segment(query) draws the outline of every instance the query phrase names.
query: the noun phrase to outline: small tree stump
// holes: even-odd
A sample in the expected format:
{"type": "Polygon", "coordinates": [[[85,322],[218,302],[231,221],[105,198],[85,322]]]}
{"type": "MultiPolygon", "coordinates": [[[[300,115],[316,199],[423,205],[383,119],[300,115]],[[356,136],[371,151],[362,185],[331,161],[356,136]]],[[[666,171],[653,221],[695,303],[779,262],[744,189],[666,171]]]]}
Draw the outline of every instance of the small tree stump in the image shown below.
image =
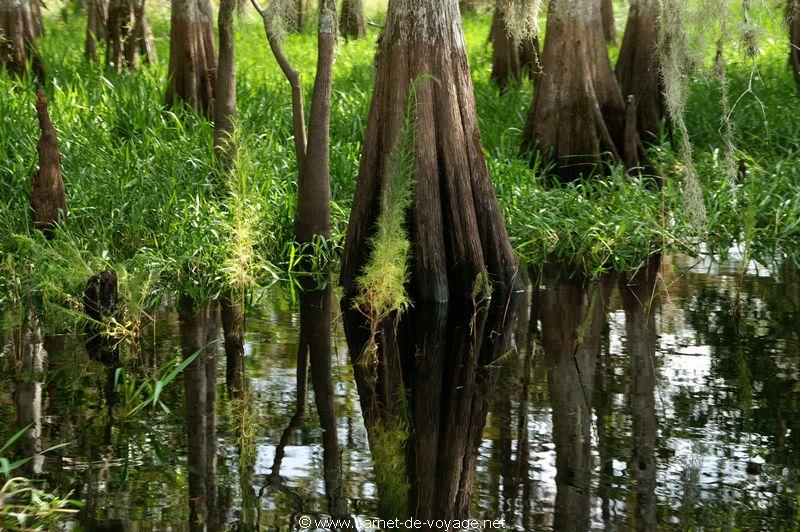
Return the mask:
{"type": "Polygon", "coordinates": [[[55,225],[67,217],[67,209],[65,189],[61,174],[61,156],[59,152],[57,136],[47,110],[47,102],[43,91],[39,91],[36,107],[41,133],[37,146],[39,161],[39,167],[32,177],[31,183],[30,200],[34,227],[42,231],[48,239],[52,238],[55,225]]]}
{"type": "Polygon", "coordinates": [[[112,270],[108,269],[89,278],[83,299],[84,311],[91,320],[86,327],[87,337],[86,346],[90,358],[101,361],[105,363],[118,360],[119,356],[117,343],[114,339],[102,334],[103,328],[103,322],[116,317],[117,313],[118,283],[117,274],[112,270]]]}

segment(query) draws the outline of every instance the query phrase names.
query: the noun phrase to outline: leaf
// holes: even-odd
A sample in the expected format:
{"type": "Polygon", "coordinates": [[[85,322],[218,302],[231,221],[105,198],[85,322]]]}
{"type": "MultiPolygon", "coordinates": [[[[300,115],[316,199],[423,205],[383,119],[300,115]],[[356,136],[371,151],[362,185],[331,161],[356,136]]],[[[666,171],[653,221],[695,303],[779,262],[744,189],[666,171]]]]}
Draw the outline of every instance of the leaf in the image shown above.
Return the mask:
{"type": "Polygon", "coordinates": [[[0,453],[4,452],[7,449],[18,439],[29,429],[33,426],[33,422],[31,422],[16,433],[9,439],[6,442],[0,450],[0,453]]]}

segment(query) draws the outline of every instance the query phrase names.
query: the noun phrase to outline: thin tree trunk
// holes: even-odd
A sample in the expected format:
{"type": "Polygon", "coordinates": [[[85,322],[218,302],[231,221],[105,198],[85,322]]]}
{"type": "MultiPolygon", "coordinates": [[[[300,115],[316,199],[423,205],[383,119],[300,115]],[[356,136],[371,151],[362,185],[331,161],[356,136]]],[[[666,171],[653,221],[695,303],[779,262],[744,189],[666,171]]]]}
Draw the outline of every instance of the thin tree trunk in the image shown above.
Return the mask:
{"type": "Polygon", "coordinates": [[[484,158],[457,0],[391,0],[377,62],[377,74],[343,260],[341,280],[347,294],[355,293],[356,280],[370,255],[369,237],[374,231],[380,208],[382,189],[389,173],[396,172],[392,157],[407,115],[412,112],[414,140],[413,200],[407,216],[413,259],[410,293],[418,301],[446,301],[450,297],[464,297],[471,292],[479,275],[487,272],[496,288],[510,289],[516,284],[517,262],[509,241],[484,158]],[[410,98],[414,103],[413,109],[407,109],[410,98]]]}
{"type": "Polygon", "coordinates": [[[43,91],[39,91],[36,107],[41,133],[37,146],[39,169],[32,175],[30,198],[34,227],[42,231],[48,238],[52,238],[55,226],[66,218],[67,214],[66,192],[61,173],[61,160],[56,133],[47,110],[47,102],[43,91]]]}
{"type": "Polygon", "coordinates": [[[171,5],[170,59],[168,69],[168,83],[166,93],[167,105],[172,106],[181,100],[199,112],[211,116],[213,111],[214,73],[216,66],[216,59],[213,53],[213,44],[208,42],[214,38],[210,33],[210,9],[205,0],[174,0],[171,5]]]}
{"type": "Polygon", "coordinates": [[[35,6],[28,0],[0,0],[0,61],[9,72],[19,75],[24,75],[27,71],[29,63],[33,73],[40,81],[44,81],[45,75],[44,68],[37,44],[37,30],[34,15],[35,6]]]}
{"type": "Polygon", "coordinates": [[[293,123],[295,150],[299,169],[297,210],[294,222],[295,237],[298,242],[310,242],[317,236],[328,237],[330,233],[329,135],[330,107],[334,51],[336,40],[336,0],[320,0],[320,10],[318,24],[318,47],[317,68],[312,98],[308,128],[309,134],[306,139],[304,108],[300,75],[285,55],[272,23],[271,7],[265,10],[256,0],[252,0],[253,5],[262,17],[269,45],[292,90],[293,123]]]}
{"type": "Polygon", "coordinates": [[[795,81],[800,89],[800,0],[789,0],[786,17],[789,26],[790,50],[789,62],[795,81]]]}
{"type": "Polygon", "coordinates": [[[624,96],[633,95],[636,106],[637,128],[640,138],[646,143],[654,143],[659,140],[660,126],[665,114],[665,107],[660,69],[656,47],[658,26],[659,8],[659,0],[632,0],[626,27],[616,66],[616,74],[624,96]]]}
{"type": "Polygon", "coordinates": [[[151,30],[148,21],[145,9],[145,0],[134,0],[134,24],[132,33],[133,43],[144,63],[149,64],[155,63],[157,59],[157,54],[151,30]]]}
{"type": "Polygon", "coordinates": [[[97,46],[99,41],[106,38],[106,30],[107,8],[105,0],[88,0],[87,11],[87,27],[85,43],[84,56],[87,61],[94,62],[98,62],[98,57],[97,46]]]}
{"type": "Polygon", "coordinates": [[[214,118],[214,138],[215,154],[224,161],[231,161],[235,154],[237,149],[234,138],[237,115],[236,72],[234,57],[234,42],[233,17],[236,6],[236,0],[221,0],[218,15],[219,47],[218,69],[216,78],[214,118]]]}
{"type": "Polygon", "coordinates": [[[642,144],[635,132],[635,111],[632,98],[626,103],[615,78],[604,42],[599,3],[581,0],[551,0],[548,14],[547,33],[542,62],[543,74],[540,78],[523,134],[522,152],[537,149],[556,165],[555,172],[562,180],[571,180],[594,173],[602,175],[605,171],[601,164],[601,153],[610,153],[610,163],[622,163],[628,168],[637,167],[646,157],[642,144]]]}
{"type": "Polygon", "coordinates": [[[342,0],[341,16],[339,29],[341,35],[347,39],[357,39],[366,35],[366,24],[365,20],[363,0],[342,0]]]}
{"type": "Polygon", "coordinates": [[[330,237],[330,220],[329,147],[329,130],[333,64],[336,39],[336,0],[320,0],[317,69],[312,97],[308,129],[308,142],[304,160],[299,174],[297,211],[294,222],[295,236],[299,242],[310,242],[317,235],[330,237]]]}
{"type": "Polygon", "coordinates": [[[600,0],[601,4],[601,9],[603,28],[603,32],[606,42],[612,44],[616,44],[617,39],[613,7],[613,0],[600,0]]]}

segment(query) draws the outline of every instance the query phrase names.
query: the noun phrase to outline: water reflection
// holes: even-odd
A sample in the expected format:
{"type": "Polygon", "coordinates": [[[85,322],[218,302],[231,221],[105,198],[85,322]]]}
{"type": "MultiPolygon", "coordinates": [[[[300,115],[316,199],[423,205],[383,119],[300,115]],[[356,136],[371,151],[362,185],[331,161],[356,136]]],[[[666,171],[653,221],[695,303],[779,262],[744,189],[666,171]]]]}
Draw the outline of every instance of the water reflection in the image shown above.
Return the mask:
{"type": "Polygon", "coordinates": [[[363,415],[368,435],[379,499],[379,513],[386,519],[411,516],[421,519],[464,519],[470,516],[476,461],[489,406],[501,365],[496,362],[508,353],[512,325],[518,299],[495,297],[490,304],[466,305],[421,304],[415,307],[398,320],[386,320],[376,339],[371,339],[368,325],[360,313],[346,306],[345,328],[363,415]]]}
{"type": "Polygon", "coordinates": [[[190,529],[199,531],[208,530],[213,531],[219,529],[219,514],[217,508],[217,445],[216,436],[217,419],[216,408],[217,341],[219,334],[219,310],[209,306],[200,306],[188,297],[183,297],[179,306],[181,343],[184,359],[197,354],[196,359],[184,370],[184,385],[186,397],[186,409],[189,510],[190,529]]]}
{"type": "Polygon", "coordinates": [[[633,441],[632,464],[635,504],[634,516],[637,531],[653,531],[658,529],[656,487],[657,483],[656,438],[658,427],[656,412],[655,392],[657,371],[655,353],[656,337],[655,318],[660,296],[657,284],[661,257],[653,257],[646,266],[629,279],[621,279],[620,287],[625,315],[626,346],[629,358],[631,379],[630,404],[632,415],[632,437],[633,441]]]}
{"type": "Polygon", "coordinates": [[[352,528],[361,517],[503,518],[513,530],[662,529],[692,528],[794,529],[798,513],[800,368],[800,276],[789,267],[767,276],[734,268],[692,268],[669,256],[630,273],[591,282],[551,271],[517,300],[496,298],[489,307],[418,305],[380,334],[374,365],[362,358],[370,332],[345,302],[343,320],[329,282],[308,284],[292,301],[287,291],[275,290],[248,311],[245,331],[243,313],[221,314],[221,308],[182,301],[180,315],[164,309],[147,326],[135,358],[123,343],[119,358],[100,356],[85,336],[47,336],[34,327],[15,331],[0,353],[0,443],[30,423],[31,427],[5,454],[15,459],[36,455],[20,471],[87,503],[74,525],[88,529],[143,529],[248,530],[287,529],[301,514],[342,517],[352,528]],[[116,378],[123,371],[137,386],[159,376],[168,361],[197,353],[199,358],[161,394],[170,411],[149,407],[132,416],[130,398],[116,378]],[[70,446],[36,454],[61,442],[70,446]]]}
{"type": "Polygon", "coordinates": [[[596,365],[600,350],[610,284],[608,278],[592,283],[576,277],[559,282],[551,276],[544,279],[545,285],[538,295],[541,308],[542,340],[552,412],[552,434],[556,456],[556,493],[553,526],[555,530],[589,530],[592,488],[591,477],[593,468],[591,450],[592,403],[594,390],[596,365]]]}
{"type": "Polygon", "coordinates": [[[21,428],[30,426],[21,437],[22,443],[19,459],[23,460],[31,458],[19,468],[22,474],[30,476],[40,475],[43,470],[44,456],[40,454],[42,450],[42,391],[47,354],[36,314],[30,311],[27,321],[16,342],[16,357],[18,361],[18,375],[15,387],[16,425],[21,428]]]}

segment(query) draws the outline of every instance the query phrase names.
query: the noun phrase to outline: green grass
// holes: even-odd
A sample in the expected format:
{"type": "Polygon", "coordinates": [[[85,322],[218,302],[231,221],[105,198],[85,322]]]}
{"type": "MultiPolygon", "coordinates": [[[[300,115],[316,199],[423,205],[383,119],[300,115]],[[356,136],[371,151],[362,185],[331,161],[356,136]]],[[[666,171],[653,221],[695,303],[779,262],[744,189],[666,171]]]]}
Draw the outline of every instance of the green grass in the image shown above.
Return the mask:
{"type": "MultiPolygon", "coordinates": [[[[134,313],[181,292],[200,299],[213,297],[229,286],[268,284],[297,264],[298,249],[291,242],[296,193],[296,167],[291,138],[291,105],[288,86],[269,51],[259,20],[244,16],[235,25],[240,123],[237,135],[246,159],[233,177],[222,177],[215,166],[209,122],[183,109],[169,110],[163,106],[169,31],[167,12],[150,13],[160,62],[136,72],[118,74],[82,62],[84,19],[66,10],[66,17],[49,18],[41,46],[50,80],[47,89],[51,114],[59,135],[70,216],[54,242],[46,242],[32,230],[27,209],[29,180],[36,166],[35,146],[38,136],[30,80],[14,80],[0,74],[0,160],[0,282],[8,289],[0,292],[0,306],[7,306],[20,293],[31,289],[58,307],[77,311],[86,278],[106,266],[125,273],[124,300],[134,313]]],[[[736,241],[748,241],[748,256],[766,261],[785,256],[800,263],[800,181],[797,176],[800,171],[800,102],[786,62],[786,42],[765,42],[757,58],[757,76],[745,54],[734,47],[728,73],[737,159],[748,161],[747,181],[732,187],[725,170],[719,83],[710,77],[692,77],[686,118],[708,214],[708,234],[698,236],[683,208],[680,157],[667,140],[653,155],[667,177],[661,194],[616,172],[608,182],[590,181],[548,188],[518,153],[522,128],[533,90],[528,81],[501,96],[490,80],[489,15],[481,14],[464,19],[484,147],[511,238],[522,262],[536,267],[549,258],[577,263],[588,273],[635,268],[653,251],[676,248],[694,254],[699,238],[708,243],[707,251],[724,254],[736,241]]],[[[335,64],[331,122],[332,244],[323,249],[333,257],[344,232],[352,198],[374,75],[373,59],[379,30],[372,28],[367,38],[339,45],[335,64]]],[[[302,73],[306,90],[310,93],[316,57],[316,41],[310,34],[286,36],[285,50],[302,73]]]]}

